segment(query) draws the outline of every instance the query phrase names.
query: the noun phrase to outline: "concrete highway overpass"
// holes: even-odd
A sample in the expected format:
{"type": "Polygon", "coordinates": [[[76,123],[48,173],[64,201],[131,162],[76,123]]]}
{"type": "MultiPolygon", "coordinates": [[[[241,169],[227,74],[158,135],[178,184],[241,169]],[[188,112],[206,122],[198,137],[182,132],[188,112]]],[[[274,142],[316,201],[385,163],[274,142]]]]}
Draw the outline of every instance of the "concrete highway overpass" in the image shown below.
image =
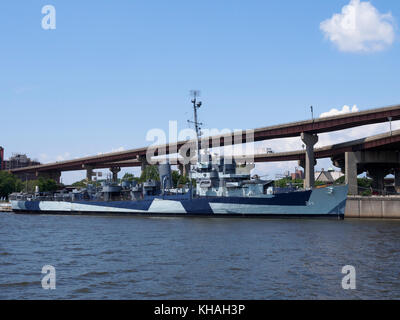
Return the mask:
{"type": "MultiPolygon", "coordinates": [[[[396,131],[389,136],[381,135],[321,148],[314,150],[314,146],[318,139],[318,134],[340,130],[371,124],[400,120],[400,105],[379,108],[358,112],[349,113],[331,117],[321,118],[254,129],[254,141],[259,141],[300,136],[306,146],[306,150],[273,154],[255,155],[255,162],[267,162],[280,161],[303,160],[306,176],[306,187],[313,186],[314,168],[315,158],[322,158],[333,157],[338,154],[342,154],[375,148],[392,148],[400,139],[400,134],[396,131]]],[[[43,174],[56,179],[63,171],[82,170],[87,170],[89,178],[93,169],[104,168],[110,168],[115,175],[119,168],[123,167],[142,166],[146,165],[146,154],[149,148],[145,147],[119,152],[111,153],[76,159],[11,170],[13,174],[21,175],[29,173],[43,174]]],[[[203,140],[210,149],[217,140],[221,146],[247,142],[245,132],[238,140],[232,134],[207,137],[203,140]]],[[[195,147],[197,143],[193,140],[152,147],[155,155],[175,154],[182,146],[190,144],[195,147]]]]}

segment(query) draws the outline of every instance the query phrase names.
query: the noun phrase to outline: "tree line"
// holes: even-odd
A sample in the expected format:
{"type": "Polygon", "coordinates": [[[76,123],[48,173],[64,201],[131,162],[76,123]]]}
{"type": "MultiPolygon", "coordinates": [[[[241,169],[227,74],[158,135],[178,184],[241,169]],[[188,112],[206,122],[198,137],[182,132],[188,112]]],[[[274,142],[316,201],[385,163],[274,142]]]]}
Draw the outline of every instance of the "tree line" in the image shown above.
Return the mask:
{"type": "Polygon", "coordinates": [[[50,179],[46,179],[41,177],[36,180],[31,180],[23,182],[23,181],[12,174],[6,171],[0,171],[0,198],[8,198],[9,194],[16,192],[20,192],[25,191],[23,192],[33,193],[38,185],[40,192],[52,192],[57,190],[58,186],[55,180],[50,179]]]}

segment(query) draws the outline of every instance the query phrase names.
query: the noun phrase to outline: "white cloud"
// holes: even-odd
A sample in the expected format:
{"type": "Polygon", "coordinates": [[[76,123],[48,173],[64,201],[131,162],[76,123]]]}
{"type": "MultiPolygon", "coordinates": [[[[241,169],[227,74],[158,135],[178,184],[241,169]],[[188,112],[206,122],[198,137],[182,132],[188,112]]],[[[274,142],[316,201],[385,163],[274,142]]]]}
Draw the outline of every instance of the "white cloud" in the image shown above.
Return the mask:
{"type": "Polygon", "coordinates": [[[101,152],[97,153],[97,155],[101,155],[111,153],[120,152],[125,151],[125,148],[121,146],[121,147],[114,149],[114,148],[110,151],[105,152],[101,152]]]}
{"type": "Polygon", "coordinates": [[[39,160],[40,162],[44,162],[47,161],[47,160],[49,157],[47,154],[43,153],[39,155],[39,160]]]}
{"type": "Polygon", "coordinates": [[[122,147],[116,148],[118,149],[113,149],[112,152],[120,152],[125,151],[125,148],[121,146],[122,147]]]}
{"type": "Polygon", "coordinates": [[[65,154],[61,154],[54,157],[55,156],[49,156],[48,154],[44,153],[39,154],[39,161],[42,163],[50,163],[58,161],[63,161],[71,159],[71,154],[68,152],[63,153],[65,154]]]}
{"type": "Polygon", "coordinates": [[[65,152],[64,154],[56,156],[56,161],[62,161],[69,160],[71,158],[71,154],[69,152],[65,152]]]}
{"type": "Polygon", "coordinates": [[[369,2],[362,2],[359,0],[351,0],[349,4],[344,6],[340,14],[335,14],[330,18],[320,23],[320,28],[328,39],[335,44],[340,51],[349,52],[371,52],[384,50],[394,42],[395,35],[394,26],[394,20],[391,13],[382,14],[369,2]]]}
{"type": "Polygon", "coordinates": [[[350,109],[351,108],[347,105],[342,106],[342,110],[339,110],[334,108],[327,112],[321,114],[320,117],[321,118],[333,116],[344,114],[352,112],[356,112],[359,111],[356,105],[352,105],[354,106],[350,109]]]}

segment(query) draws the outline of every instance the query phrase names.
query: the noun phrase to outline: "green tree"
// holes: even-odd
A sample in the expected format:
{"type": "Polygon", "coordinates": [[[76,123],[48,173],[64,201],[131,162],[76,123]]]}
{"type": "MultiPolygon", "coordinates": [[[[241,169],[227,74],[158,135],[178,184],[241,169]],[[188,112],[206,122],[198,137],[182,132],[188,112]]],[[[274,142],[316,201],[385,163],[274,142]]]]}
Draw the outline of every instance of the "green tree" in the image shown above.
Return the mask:
{"type": "Polygon", "coordinates": [[[18,192],[22,190],[23,189],[23,185],[21,181],[12,174],[5,171],[0,171],[0,197],[6,197],[13,192],[18,192]]]}
{"type": "Polygon", "coordinates": [[[136,177],[135,178],[134,174],[130,173],[125,173],[121,180],[122,181],[130,181],[130,182],[134,181],[138,181],[140,179],[136,177]]]}
{"type": "Polygon", "coordinates": [[[40,192],[53,192],[57,190],[58,189],[58,185],[56,181],[52,179],[48,179],[41,177],[39,179],[35,180],[30,180],[23,183],[22,184],[22,190],[25,192],[30,193],[34,193],[36,189],[36,186],[38,186],[40,192]]]}
{"type": "MultiPolygon", "coordinates": [[[[372,179],[366,178],[368,177],[365,177],[361,178],[357,178],[357,184],[361,193],[362,196],[370,196],[372,193],[371,187],[372,183],[372,179]]],[[[340,184],[345,184],[345,176],[343,176],[341,177],[335,181],[335,183],[340,184]]]]}
{"type": "Polygon", "coordinates": [[[77,181],[75,182],[70,185],[78,189],[85,188],[86,188],[88,184],[90,184],[96,187],[98,187],[100,186],[102,181],[106,181],[103,179],[104,180],[88,181],[87,179],[83,179],[79,181],[77,181]]]}
{"type": "Polygon", "coordinates": [[[275,187],[279,187],[282,188],[286,187],[291,184],[294,186],[303,186],[303,180],[301,179],[297,179],[293,180],[290,178],[282,178],[284,179],[276,180],[275,183],[275,187]]]}
{"type": "Polygon", "coordinates": [[[188,176],[186,175],[181,175],[179,171],[175,170],[173,170],[172,173],[172,178],[174,187],[178,187],[180,185],[184,185],[188,183],[189,183],[190,180],[188,176]]]}
{"type": "Polygon", "coordinates": [[[361,192],[361,195],[364,196],[371,196],[372,195],[372,191],[370,190],[365,190],[361,192]]]}
{"type": "MultiPolygon", "coordinates": [[[[373,180],[366,177],[362,177],[364,178],[358,178],[357,181],[359,187],[367,189],[371,187],[372,181],[373,180]]],[[[341,177],[335,181],[335,183],[340,184],[344,184],[345,182],[345,176],[343,176],[341,177]]]]}
{"type": "Polygon", "coordinates": [[[157,181],[159,181],[159,174],[158,167],[154,165],[150,165],[146,167],[145,168],[142,172],[140,177],[139,182],[144,182],[150,179],[157,181]]]}
{"type": "Polygon", "coordinates": [[[35,192],[35,188],[38,184],[38,180],[30,180],[25,182],[23,187],[23,191],[27,193],[33,193],[35,192]]]}
{"type": "Polygon", "coordinates": [[[366,178],[368,177],[363,177],[365,178],[359,178],[357,179],[358,185],[361,188],[365,189],[369,189],[371,187],[372,183],[372,179],[366,178]]]}
{"type": "Polygon", "coordinates": [[[39,191],[42,192],[53,192],[57,190],[58,186],[56,181],[52,179],[46,179],[41,177],[37,180],[37,184],[39,187],[39,191]]]}
{"type": "Polygon", "coordinates": [[[335,181],[335,184],[344,184],[345,182],[345,176],[343,176],[339,178],[335,181]]]}
{"type": "Polygon", "coordinates": [[[74,182],[71,186],[75,187],[79,189],[80,188],[85,188],[87,187],[87,183],[88,183],[86,179],[82,179],[82,180],[74,182]]]}

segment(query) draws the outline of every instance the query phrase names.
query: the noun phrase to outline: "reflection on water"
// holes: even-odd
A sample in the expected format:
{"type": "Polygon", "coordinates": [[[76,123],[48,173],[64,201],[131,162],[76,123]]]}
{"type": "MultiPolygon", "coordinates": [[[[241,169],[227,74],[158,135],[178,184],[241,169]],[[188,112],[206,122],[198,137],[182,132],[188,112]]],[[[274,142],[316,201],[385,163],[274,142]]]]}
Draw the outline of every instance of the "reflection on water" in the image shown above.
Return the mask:
{"type": "Polygon", "coordinates": [[[358,220],[333,221],[329,220],[294,220],[165,218],[58,216],[35,216],[0,213],[0,299],[244,299],[400,299],[400,221],[358,220]],[[342,277],[341,270],[344,265],[354,265],[357,272],[357,290],[344,291],[341,286],[342,277]],[[43,265],[53,265],[56,269],[56,290],[45,290],[41,288],[42,270],[43,265]]]}

